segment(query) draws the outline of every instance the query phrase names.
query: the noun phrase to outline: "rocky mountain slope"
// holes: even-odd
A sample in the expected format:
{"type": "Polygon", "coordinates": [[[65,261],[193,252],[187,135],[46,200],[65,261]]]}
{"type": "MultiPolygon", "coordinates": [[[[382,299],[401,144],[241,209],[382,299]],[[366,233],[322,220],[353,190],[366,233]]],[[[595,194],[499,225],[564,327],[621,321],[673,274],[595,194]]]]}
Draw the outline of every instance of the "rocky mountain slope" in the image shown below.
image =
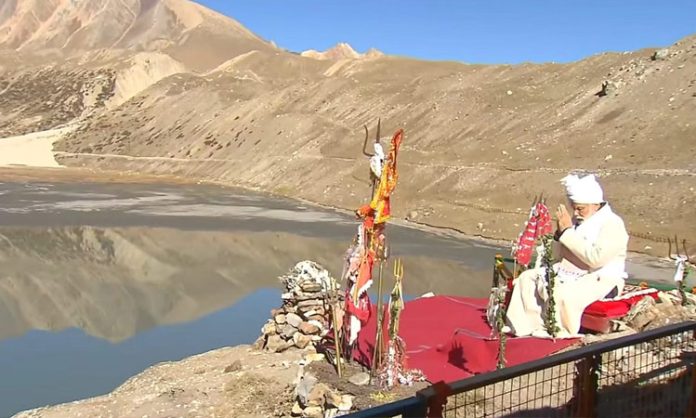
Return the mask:
{"type": "Polygon", "coordinates": [[[271,45],[262,40],[235,21],[188,0],[6,0],[0,7],[0,49],[14,49],[21,52],[31,52],[44,55],[49,51],[61,56],[77,56],[87,51],[102,50],[161,51],[197,70],[209,68],[239,54],[257,49],[272,50],[271,45]]]}
{"type": "MultiPolygon", "coordinates": [[[[696,121],[696,37],[688,37],[655,55],[656,47],[628,53],[605,53],[567,64],[473,65],[454,62],[429,62],[391,56],[353,57],[349,54],[304,56],[277,49],[241,28],[239,24],[184,0],[130,0],[130,10],[142,11],[128,22],[150,22],[147,30],[133,32],[123,23],[119,39],[92,37],[89,24],[76,34],[58,36],[51,25],[70,22],[69,15],[36,13],[41,29],[27,25],[28,17],[19,12],[34,4],[29,0],[6,3],[0,14],[4,66],[0,71],[0,137],[74,123],[78,128],[56,145],[61,164],[179,175],[247,186],[334,206],[354,208],[368,198],[367,162],[361,153],[364,123],[373,131],[378,117],[382,117],[383,138],[402,127],[407,131],[400,162],[401,175],[394,206],[396,215],[417,222],[459,229],[467,233],[509,239],[518,233],[532,197],[543,192],[553,204],[562,199],[559,179],[572,170],[597,172],[612,204],[624,216],[633,235],[632,249],[666,254],[665,237],[679,233],[696,252],[696,224],[692,222],[696,200],[696,121]],[[211,42],[211,52],[220,36],[236,46],[207,53],[217,58],[198,59],[195,41],[211,42]],[[144,18],[158,9],[171,18],[168,27],[144,18]],[[29,37],[21,27],[35,28],[29,37]],[[81,47],[89,51],[74,55],[81,47]]],[[[83,10],[90,1],[60,2],[64,10],[83,10]]],[[[99,2],[104,10],[119,9],[121,2],[99,2]]]]}

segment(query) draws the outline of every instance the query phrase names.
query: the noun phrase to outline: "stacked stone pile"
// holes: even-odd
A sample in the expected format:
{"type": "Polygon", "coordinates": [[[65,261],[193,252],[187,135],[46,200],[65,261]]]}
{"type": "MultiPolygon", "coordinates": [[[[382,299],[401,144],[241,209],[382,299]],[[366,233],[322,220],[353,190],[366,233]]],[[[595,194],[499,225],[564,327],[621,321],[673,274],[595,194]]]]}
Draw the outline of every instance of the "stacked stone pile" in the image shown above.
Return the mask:
{"type": "Polygon", "coordinates": [[[280,308],[271,311],[271,317],[262,329],[262,335],[257,342],[258,346],[270,351],[281,352],[293,347],[303,349],[309,345],[321,340],[329,330],[330,306],[330,295],[335,285],[327,270],[312,261],[301,261],[294,266],[289,273],[279,278],[286,289],[282,296],[283,304],[280,308]]]}
{"type": "Polygon", "coordinates": [[[657,328],[671,324],[696,319],[696,295],[690,293],[686,293],[687,303],[683,306],[681,296],[677,290],[673,290],[665,292],[659,292],[658,302],[648,296],[636,304],[626,316],[622,319],[626,326],[638,332],[651,329],[657,328]]]}

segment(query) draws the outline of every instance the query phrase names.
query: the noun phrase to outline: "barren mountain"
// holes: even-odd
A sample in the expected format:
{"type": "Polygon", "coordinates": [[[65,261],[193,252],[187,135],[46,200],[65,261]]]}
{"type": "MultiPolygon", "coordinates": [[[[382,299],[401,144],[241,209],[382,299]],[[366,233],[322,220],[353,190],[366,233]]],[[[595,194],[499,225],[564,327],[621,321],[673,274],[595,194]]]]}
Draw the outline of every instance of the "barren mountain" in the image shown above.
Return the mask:
{"type": "Polygon", "coordinates": [[[24,52],[42,52],[56,50],[63,55],[73,56],[84,52],[103,49],[116,50],[157,51],[164,52],[196,71],[213,67],[236,55],[256,49],[269,50],[273,48],[235,21],[192,2],[183,0],[7,0],[0,7],[0,49],[12,49],[24,52]]]}
{"type": "MultiPolygon", "coordinates": [[[[665,237],[678,233],[695,252],[696,223],[692,222],[696,200],[696,122],[696,37],[689,37],[655,55],[656,47],[628,53],[604,53],[570,64],[470,65],[454,62],[430,62],[386,56],[369,59],[316,59],[274,49],[229,21],[190,3],[161,0],[151,4],[167,10],[189,7],[206,21],[256,46],[223,55],[206,71],[192,72],[189,56],[199,51],[186,34],[196,30],[204,43],[210,36],[209,23],[178,23],[178,31],[157,29],[162,42],[148,44],[143,37],[128,35],[112,43],[133,53],[137,45],[169,45],[155,48],[170,69],[144,79],[127,94],[118,94],[126,74],[138,74],[145,64],[131,64],[111,49],[65,60],[56,65],[0,70],[0,136],[51,128],[72,121],[77,128],[56,144],[58,161],[66,165],[86,165],[112,169],[173,174],[242,185],[340,207],[354,208],[368,198],[367,162],[361,153],[364,123],[373,131],[379,116],[384,139],[399,127],[407,132],[399,164],[402,176],[393,202],[396,216],[427,224],[456,228],[471,234],[510,239],[519,232],[531,199],[543,191],[553,205],[562,199],[559,179],[572,170],[597,172],[615,209],[626,218],[632,236],[632,249],[666,254],[665,237]],[[80,60],[96,67],[94,75],[86,75],[80,60]]],[[[49,43],[48,28],[39,36],[17,36],[21,13],[15,10],[10,18],[3,17],[4,37],[22,52],[49,43]]],[[[74,45],[89,46],[94,38],[75,36],[74,45]]],[[[118,2],[95,2],[112,11],[118,2]]],[[[89,2],[83,0],[73,7],[80,10],[89,2]]]]}

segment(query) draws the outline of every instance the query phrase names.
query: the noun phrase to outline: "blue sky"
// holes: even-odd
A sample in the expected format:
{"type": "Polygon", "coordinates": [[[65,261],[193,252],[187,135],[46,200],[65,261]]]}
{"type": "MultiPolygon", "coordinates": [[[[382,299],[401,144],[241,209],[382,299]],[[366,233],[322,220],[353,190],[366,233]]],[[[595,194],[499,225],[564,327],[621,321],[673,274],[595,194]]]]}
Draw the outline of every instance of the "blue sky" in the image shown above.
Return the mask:
{"type": "Polygon", "coordinates": [[[342,0],[195,0],[211,8],[232,17],[263,38],[274,41],[278,46],[294,51],[310,49],[324,50],[340,42],[348,42],[361,53],[374,46],[385,53],[432,60],[450,60],[477,63],[564,62],[577,60],[600,52],[634,50],[649,47],[667,46],[690,34],[696,33],[696,0],[546,0],[342,0]]]}

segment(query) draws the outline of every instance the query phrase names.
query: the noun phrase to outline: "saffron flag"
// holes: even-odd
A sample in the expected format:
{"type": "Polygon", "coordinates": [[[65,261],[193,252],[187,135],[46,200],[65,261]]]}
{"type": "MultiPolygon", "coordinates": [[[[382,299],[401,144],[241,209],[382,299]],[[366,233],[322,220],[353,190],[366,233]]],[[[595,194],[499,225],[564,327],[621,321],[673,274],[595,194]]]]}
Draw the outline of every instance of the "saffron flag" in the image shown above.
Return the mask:
{"type": "Polygon", "coordinates": [[[364,205],[357,209],[356,214],[362,221],[356,242],[349,252],[344,269],[348,285],[345,299],[346,313],[344,326],[348,329],[348,343],[353,344],[356,340],[359,332],[369,319],[371,308],[371,304],[367,291],[372,283],[372,269],[377,256],[377,250],[385,246],[384,226],[391,216],[390,197],[394,190],[398,179],[397,162],[399,148],[403,138],[403,130],[399,129],[393,136],[391,142],[391,148],[382,168],[379,183],[369,203],[364,205]]]}
{"type": "Polygon", "coordinates": [[[398,178],[397,163],[398,151],[403,139],[403,130],[399,129],[394,135],[391,141],[391,148],[382,171],[378,186],[375,190],[370,203],[363,206],[356,212],[359,217],[363,218],[374,214],[374,224],[383,224],[391,218],[391,213],[390,198],[396,186],[398,178]]]}

